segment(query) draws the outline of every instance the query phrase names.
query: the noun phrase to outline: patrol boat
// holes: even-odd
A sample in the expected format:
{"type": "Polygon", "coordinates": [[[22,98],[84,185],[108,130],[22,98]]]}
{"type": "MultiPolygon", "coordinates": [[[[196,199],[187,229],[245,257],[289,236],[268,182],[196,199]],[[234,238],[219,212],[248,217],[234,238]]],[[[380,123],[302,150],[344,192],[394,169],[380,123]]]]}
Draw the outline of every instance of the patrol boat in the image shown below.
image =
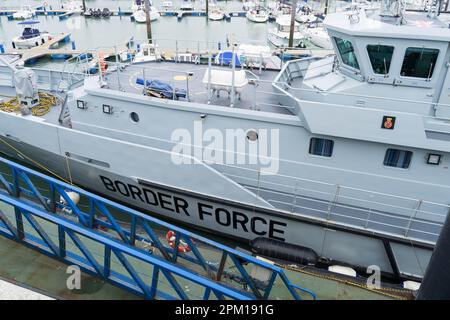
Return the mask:
{"type": "MultiPolygon", "coordinates": [[[[285,63],[280,70],[236,69],[234,58],[225,66],[214,65],[210,54],[207,65],[162,61],[133,66],[115,62],[96,76],[35,69],[37,88],[60,95],[61,103],[38,115],[10,111],[5,100],[0,117],[0,149],[5,154],[58,175],[74,183],[151,213],[211,232],[246,241],[263,238],[310,248],[325,262],[343,261],[362,272],[375,264],[384,275],[404,279],[421,279],[449,209],[450,123],[450,71],[448,67],[450,31],[434,13],[404,12],[400,2],[392,1],[377,14],[358,11],[329,14],[324,21],[336,54],[322,58],[310,57],[285,63]]],[[[15,96],[13,82],[3,80],[0,88],[3,95],[15,96]]],[[[0,71],[12,75],[17,72],[4,61],[0,71]]],[[[174,61],[180,61],[181,52],[177,51],[174,61]]],[[[19,79],[34,79],[27,75],[19,79]]]]}

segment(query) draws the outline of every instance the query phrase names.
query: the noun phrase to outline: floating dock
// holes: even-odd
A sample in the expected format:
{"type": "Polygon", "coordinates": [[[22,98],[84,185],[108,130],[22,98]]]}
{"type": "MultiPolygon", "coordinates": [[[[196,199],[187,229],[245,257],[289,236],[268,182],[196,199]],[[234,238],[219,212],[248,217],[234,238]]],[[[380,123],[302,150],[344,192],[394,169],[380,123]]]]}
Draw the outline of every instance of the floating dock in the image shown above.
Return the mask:
{"type": "Polygon", "coordinates": [[[53,35],[52,39],[41,45],[28,49],[8,49],[4,52],[7,54],[16,54],[21,56],[21,62],[26,63],[37,59],[46,55],[49,55],[51,48],[60,43],[70,41],[70,33],[62,33],[60,34],[53,35]]]}
{"type": "MultiPolygon", "coordinates": [[[[53,48],[62,43],[68,43],[70,40],[70,33],[61,33],[53,36],[53,39],[42,45],[28,49],[6,49],[4,54],[14,55],[18,55],[21,57],[15,64],[33,64],[40,58],[48,56],[54,59],[67,59],[74,56],[85,54],[93,56],[93,62],[98,59],[97,56],[98,51],[94,50],[78,50],[73,47],[71,48],[53,48]]],[[[116,47],[104,48],[102,51],[105,59],[120,52],[128,50],[128,43],[116,47]]]]}

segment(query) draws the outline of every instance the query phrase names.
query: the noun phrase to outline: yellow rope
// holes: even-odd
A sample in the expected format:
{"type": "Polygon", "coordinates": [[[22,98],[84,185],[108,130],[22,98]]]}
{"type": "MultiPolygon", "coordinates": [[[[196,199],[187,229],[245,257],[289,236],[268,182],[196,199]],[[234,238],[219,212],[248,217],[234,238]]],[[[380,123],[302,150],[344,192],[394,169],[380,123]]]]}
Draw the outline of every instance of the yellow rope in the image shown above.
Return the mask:
{"type": "MultiPolygon", "coordinates": [[[[43,116],[49,112],[50,112],[51,108],[52,107],[58,104],[58,98],[55,96],[45,92],[39,92],[39,98],[40,102],[38,106],[32,107],[32,115],[37,116],[43,116]]],[[[73,185],[70,170],[69,172],[69,177],[70,181],[68,181],[37,161],[28,156],[18,149],[0,137],[0,141],[20,155],[25,159],[33,163],[33,164],[49,173],[55,177],[71,185],[73,185]]],[[[20,113],[20,106],[17,97],[5,102],[0,102],[0,110],[5,112],[14,113],[20,113]]],[[[68,161],[66,158],[66,165],[70,169],[68,165],[68,161]]]]}
{"type": "MultiPolygon", "coordinates": [[[[37,116],[43,116],[51,111],[51,107],[52,107],[58,104],[58,98],[48,93],[44,92],[38,92],[40,101],[39,105],[31,108],[32,115],[37,116]]],[[[5,112],[14,113],[20,113],[20,104],[17,97],[4,102],[0,102],[0,110],[5,112]]]]}
{"type": "Polygon", "coordinates": [[[0,137],[0,142],[4,143],[5,145],[9,147],[24,158],[29,161],[36,165],[38,167],[46,171],[52,175],[60,180],[72,185],[74,184],[69,181],[68,181],[64,178],[60,176],[43,165],[37,161],[26,155],[18,149],[0,137]]]}

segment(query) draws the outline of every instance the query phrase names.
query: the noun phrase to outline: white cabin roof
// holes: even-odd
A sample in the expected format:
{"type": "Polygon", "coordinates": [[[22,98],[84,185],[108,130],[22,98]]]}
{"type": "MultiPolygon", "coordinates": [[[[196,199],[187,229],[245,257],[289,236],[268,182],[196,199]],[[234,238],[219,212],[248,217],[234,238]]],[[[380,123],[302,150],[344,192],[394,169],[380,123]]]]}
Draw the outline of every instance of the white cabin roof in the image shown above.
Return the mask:
{"type": "Polygon", "coordinates": [[[355,36],[410,39],[423,39],[435,41],[450,41],[450,30],[449,25],[441,21],[437,18],[429,18],[426,13],[416,12],[405,12],[403,24],[396,24],[391,20],[383,20],[376,12],[370,15],[363,10],[358,13],[359,18],[352,22],[349,16],[356,12],[344,12],[331,14],[327,15],[324,23],[328,29],[330,29],[355,36]]]}

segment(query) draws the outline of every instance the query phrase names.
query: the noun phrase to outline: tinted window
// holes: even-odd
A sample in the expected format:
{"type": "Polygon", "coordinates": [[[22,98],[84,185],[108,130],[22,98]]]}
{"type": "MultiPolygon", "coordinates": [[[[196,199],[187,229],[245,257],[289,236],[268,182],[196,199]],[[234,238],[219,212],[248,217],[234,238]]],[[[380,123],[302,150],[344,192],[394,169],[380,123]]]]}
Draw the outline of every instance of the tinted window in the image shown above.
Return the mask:
{"type": "Polygon", "coordinates": [[[387,149],[384,161],[384,165],[387,166],[402,168],[407,169],[410,165],[410,164],[412,156],[412,152],[408,151],[393,149],[387,149]]]}
{"type": "Polygon", "coordinates": [[[350,41],[338,38],[334,38],[340,55],[343,63],[347,65],[356,69],[359,69],[359,65],[355,54],[353,45],[350,41]]]}
{"type": "Polygon", "coordinates": [[[334,142],[332,140],[317,138],[311,138],[310,142],[309,153],[315,155],[329,157],[331,157],[333,149],[334,142]]]}
{"type": "Polygon", "coordinates": [[[370,60],[374,73],[381,74],[385,75],[389,73],[392,58],[394,50],[394,46],[372,45],[367,45],[367,49],[370,60]]]}
{"type": "Polygon", "coordinates": [[[419,48],[407,48],[401,70],[401,75],[406,77],[427,78],[431,78],[433,74],[438,56],[439,50],[435,49],[419,48]]]}

